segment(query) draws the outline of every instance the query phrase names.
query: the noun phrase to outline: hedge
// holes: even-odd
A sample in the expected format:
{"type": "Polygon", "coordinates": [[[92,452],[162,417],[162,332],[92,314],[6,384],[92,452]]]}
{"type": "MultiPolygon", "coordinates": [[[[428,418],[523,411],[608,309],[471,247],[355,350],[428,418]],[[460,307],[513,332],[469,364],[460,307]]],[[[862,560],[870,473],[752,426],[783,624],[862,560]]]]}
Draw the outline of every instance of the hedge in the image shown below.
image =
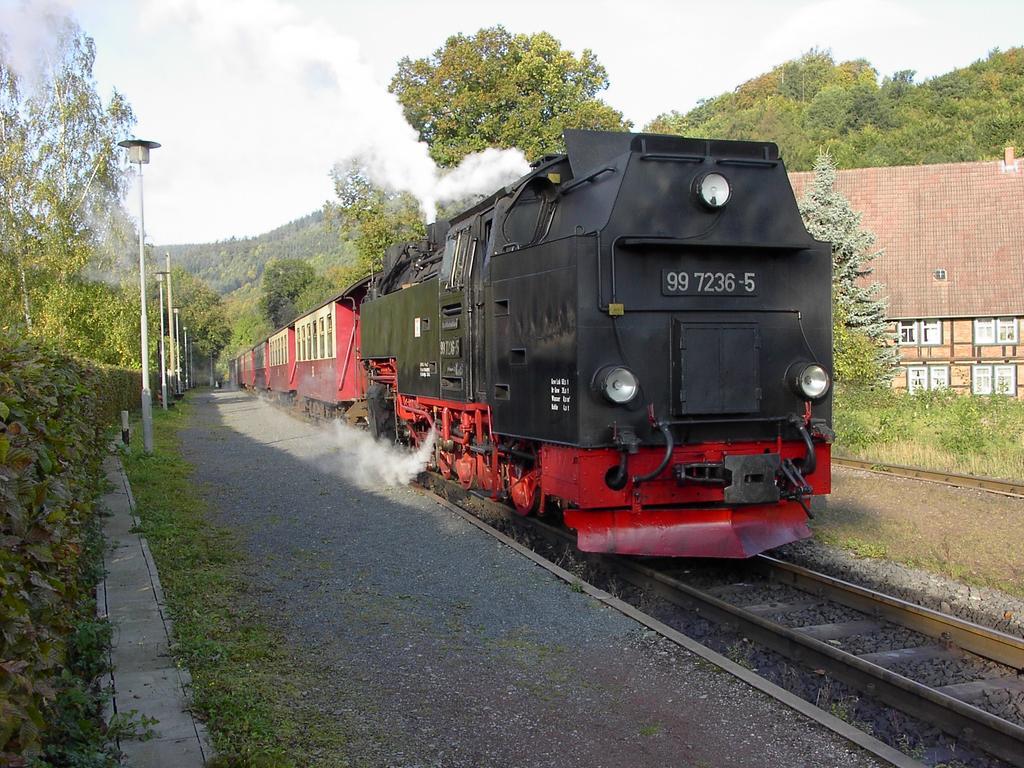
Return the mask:
{"type": "Polygon", "coordinates": [[[107,430],[119,410],[137,400],[138,374],[80,362],[7,333],[0,335],[0,763],[17,764],[41,752],[52,740],[63,738],[55,731],[62,718],[59,708],[60,692],[68,687],[67,668],[76,665],[68,653],[86,608],[92,605],[92,590],[97,576],[85,553],[96,530],[97,500],[103,486],[102,461],[106,453],[107,430]]]}

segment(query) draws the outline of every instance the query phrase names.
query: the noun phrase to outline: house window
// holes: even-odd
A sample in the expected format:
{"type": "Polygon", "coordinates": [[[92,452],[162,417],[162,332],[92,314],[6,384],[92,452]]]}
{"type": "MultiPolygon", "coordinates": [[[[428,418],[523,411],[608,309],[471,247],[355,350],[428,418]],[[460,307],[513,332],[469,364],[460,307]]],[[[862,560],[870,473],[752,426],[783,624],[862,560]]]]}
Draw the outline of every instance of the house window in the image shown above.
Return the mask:
{"type": "Polygon", "coordinates": [[[912,393],[919,391],[923,391],[928,389],[928,372],[926,366],[911,366],[907,368],[907,390],[912,393]]]}
{"type": "Polygon", "coordinates": [[[996,318],[996,339],[999,344],[1016,344],[1018,340],[1018,326],[1016,318],[1008,317],[1010,318],[996,318]]]}
{"type": "Polygon", "coordinates": [[[940,345],[942,341],[942,325],[940,320],[917,320],[913,321],[898,321],[898,332],[899,344],[904,345],[916,344],[930,346],[940,345]]]}
{"type": "Polygon", "coordinates": [[[918,325],[916,321],[900,321],[898,324],[898,332],[899,344],[904,345],[917,344],[918,338],[918,325]]]}
{"type": "Polygon", "coordinates": [[[977,318],[974,322],[974,345],[1018,344],[1018,323],[1016,318],[1010,317],[1004,317],[990,318],[977,318]]]}
{"type": "Polygon", "coordinates": [[[932,366],[907,366],[907,388],[909,392],[913,392],[949,388],[949,366],[943,365],[936,365],[932,366]]]}
{"type": "Polygon", "coordinates": [[[941,327],[941,321],[937,320],[922,320],[920,323],[920,344],[925,345],[940,345],[942,340],[941,327]]]}
{"type": "Polygon", "coordinates": [[[974,322],[974,345],[987,345],[995,343],[995,318],[976,318],[974,322]]]}
{"type": "Polygon", "coordinates": [[[999,394],[1012,396],[1016,394],[1016,365],[977,365],[972,367],[972,393],[982,395],[999,394]]]}

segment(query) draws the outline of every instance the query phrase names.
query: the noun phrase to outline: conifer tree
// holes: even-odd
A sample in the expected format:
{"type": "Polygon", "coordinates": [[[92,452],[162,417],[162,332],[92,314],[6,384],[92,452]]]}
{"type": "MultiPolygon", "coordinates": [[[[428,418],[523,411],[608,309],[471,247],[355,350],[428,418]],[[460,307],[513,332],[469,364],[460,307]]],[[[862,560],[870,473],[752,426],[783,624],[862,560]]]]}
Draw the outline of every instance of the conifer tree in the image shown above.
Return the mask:
{"type": "Polygon", "coordinates": [[[863,280],[873,272],[869,264],[883,252],[875,249],[876,235],[861,226],[862,215],[853,209],[847,199],[835,189],[836,164],[828,152],[821,152],[814,166],[814,179],[799,202],[799,209],[809,232],[814,238],[832,243],[834,320],[840,327],[834,328],[836,377],[841,380],[844,372],[861,383],[891,379],[895,372],[897,357],[889,324],[886,320],[886,300],[880,296],[881,284],[863,280]],[[865,338],[872,343],[866,345],[862,342],[865,338]]]}

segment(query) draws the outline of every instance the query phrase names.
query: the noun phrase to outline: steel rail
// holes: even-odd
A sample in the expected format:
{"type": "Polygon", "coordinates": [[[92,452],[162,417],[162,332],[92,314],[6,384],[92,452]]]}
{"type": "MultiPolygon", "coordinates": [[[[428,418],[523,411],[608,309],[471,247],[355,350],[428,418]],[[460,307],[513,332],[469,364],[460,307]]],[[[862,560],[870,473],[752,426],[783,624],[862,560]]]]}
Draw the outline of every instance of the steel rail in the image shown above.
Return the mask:
{"type": "MultiPolygon", "coordinates": [[[[687,584],[657,569],[632,559],[579,552],[580,556],[620,576],[635,586],[655,593],[670,603],[699,614],[731,630],[736,631],[805,666],[825,670],[835,678],[894,708],[924,721],[1013,765],[1024,768],[1024,727],[1005,720],[937,688],[927,686],[793,628],[786,627],[687,584]]],[[[942,646],[956,645],[968,651],[1016,668],[1020,676],[1024,659],[1024,643],[1020,639],[786,563],[764,556],[755,561],[759,568],[772,570],[775,578],[824,597],[936,638],[942,646]]],[[[507,511],[504,516],[535,531],[550,541],[573,545],[574,538],[568,531],[533,518],[521,518],[507,511]]]]}
{"type": "Polygon", "coordinates": [[[921,480],[957,487],[978,489],[1014,497],[1024,498],[1024,483],[979,476],[961,474],[895,464],[887,464],[878,462],[833,455],[831,459],[833,464],[882,474],[921,480]]]}

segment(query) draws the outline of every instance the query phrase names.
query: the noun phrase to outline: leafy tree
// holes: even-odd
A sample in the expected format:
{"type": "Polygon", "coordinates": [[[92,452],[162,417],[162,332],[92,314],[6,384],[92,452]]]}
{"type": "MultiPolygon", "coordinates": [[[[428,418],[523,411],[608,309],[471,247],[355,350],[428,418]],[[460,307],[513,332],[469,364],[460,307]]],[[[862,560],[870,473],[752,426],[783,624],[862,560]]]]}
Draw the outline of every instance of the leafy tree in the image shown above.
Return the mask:
{"type": "Polygon", "coordinates": [[[126,180],[117,159],[116,142],[133,122],[132,111],[123,97],[115,92],[106,105],[98,94],[92,72],[96,54],[95,43],[67,18],[50,16],[55,48],[39,56],[38,69],[30,79],[13,69],[5,57],[2,35],[0,39],[0,184],[0,288],[0,323],[32,325],[31,295],[36,287],[73,280],[112,252],[108,244],[119,242],[128,227],[120,203],[126,180]]]}
{"type": "MultiPolygon", "coordinates": [[[[216,357],[231,339],[231,331],[223,299],[199,278],[179,267],[171,269],[175,304],[180,308],[180,323],[189,329],[189,339],[204,356],[216,357]]],[[[149,307],[159,307],[153,297],[149,302],[149,307]]]]}
{"type": "Polygon", "coordinates": [[[821,153],[815,165],[815,178],[798,204],[809,233],[815,238],[832,244],[833,271],[834,335],[836,342],[836,376],[850,375],[861,381],[891,378],[894,373],[897,358],[885,312],[886,302],[879,297],[880,286],[877,282],[867,283],[865,279],[871,274],[870,262],[882,252],[874,250],[875,235],[861,226],[861,214],[853,210],[846,198],[835,189],[836,167],[830,154],[821,153]],[[869,342],[870,356],[866,361],[865,341],[869,342]]]}
{"type": "Polygon", "coordinates": [[[282,259],[269,262],[264,270],[261,286],[260,310],[275,328],[283,325],[297,314],[296,301],[303,292],[317,277],[315,269],[307,262],[296,259],[282,259]]]}
{"type": "Polygon", "coordinates": [[[455,166],[465,155],[491,147],[519,147],[531,160],[562,149],[561,133],[565,128],[628,129],[632,124],[596,96],[609,85],[606,70],[588,48],[578,56],[561,48],[561,43],[547,32],[513,35],[500,25],[479,30],[475,35],[453,35],[430,57],[419,59],[402,58],[389,87],[402,104],[406,118],[431,148],[431,156],[442,166],[455,166]]]}
{"type": "MultiPolygon", "coordinates": [[[[140,310],[137,284],[122,287],[79,278],[71,278],[49,284],[44,290],[34,291],[32,295],[33,317],[33,334],[50,342],[64,353],[116,366],[137,368],[141,365],[139,325],[140,310]]],[[[151,344],[155,347],[157,333],[155,329],[151,336],[151,344]]],[[[156,320],[155,328],[159,327],[157,314],[153,312],[151,318],[156,320]]],[[[151,312],[157,304],[150,303],[151,312]]]]}
{"type": "Polygon", "coordinates": [[[325,205],[327,217],[338,229],[341,237],[351,239],[356,243],[357,257],[354,265],[336,274],[343,287],[382,268],[384,253],[392,244],[422,237],[425,231],[417,201],[409,193],[388,191],[371,183],[358,164],[345,167],[337,167],[332,171],[339,202],[325,205]]]}
{"type": "Polygon", "coordinates": [[[740,85],[735,91],[703,100],[689,112],[668,111],[654,119],[645,129],[657,132],[730,139],[771,140],[777,142],[790,170],[808,170],[813,166],[821,147],[826,146],[840,167],[846,168],[995,159],[1001,157],[1004,146],[1024,146],[1024,48],[992,52],[986,59],[916,85],[913,70],[901,70],[879,82],[878,74],[865,59],[835,63],[829,53],[814,50],[740,85]]]}

